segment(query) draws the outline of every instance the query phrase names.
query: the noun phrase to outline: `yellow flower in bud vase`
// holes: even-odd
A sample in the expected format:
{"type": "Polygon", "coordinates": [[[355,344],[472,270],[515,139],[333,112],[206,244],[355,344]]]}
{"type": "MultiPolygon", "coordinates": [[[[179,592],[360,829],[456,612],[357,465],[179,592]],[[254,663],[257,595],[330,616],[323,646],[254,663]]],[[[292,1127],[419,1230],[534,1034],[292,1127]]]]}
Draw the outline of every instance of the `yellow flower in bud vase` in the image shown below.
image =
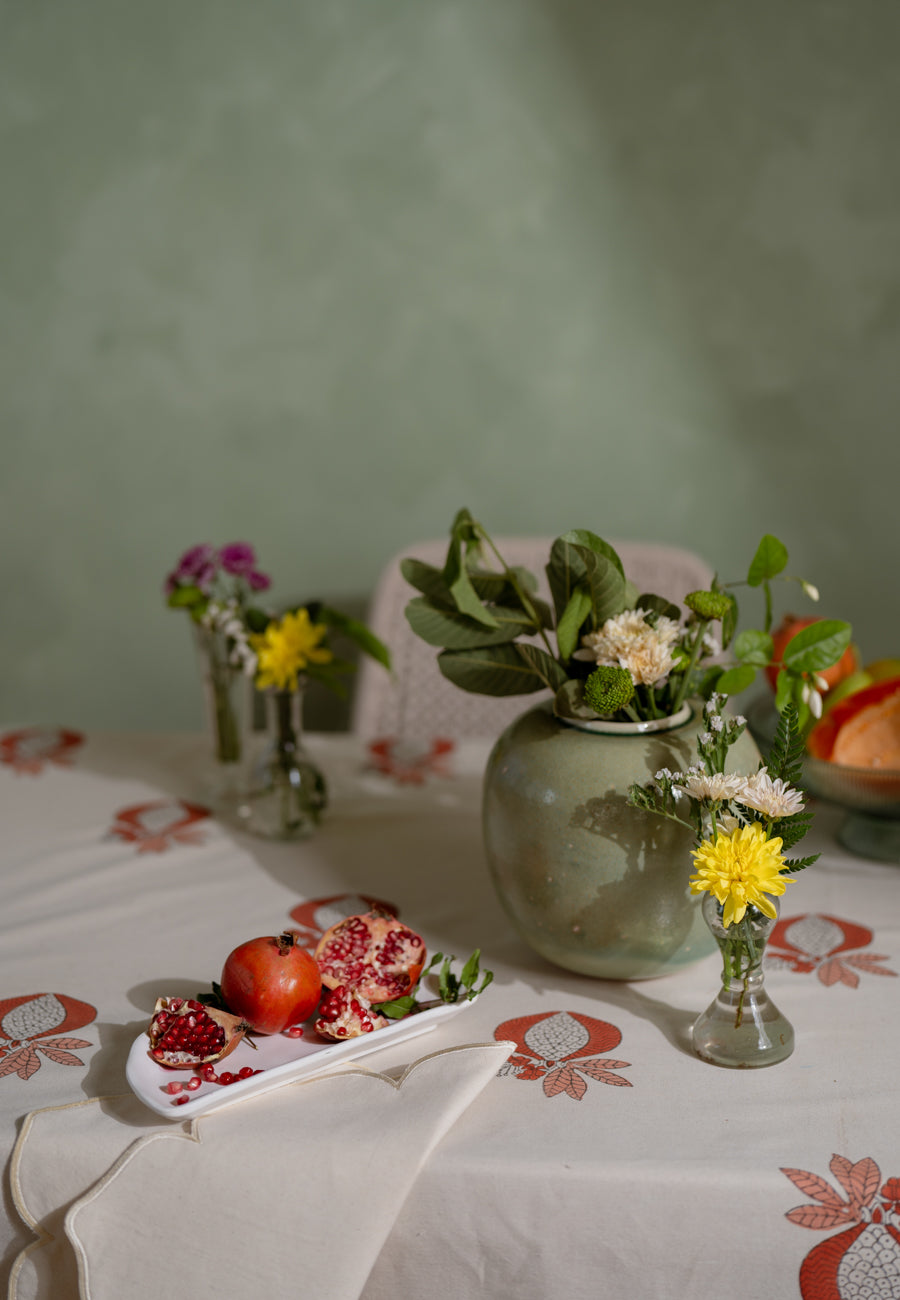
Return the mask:
{"type": "Polygon", "coordinates": [[[299,674],[310,665],[325,665],[334,659],[333,652],[321,643],[328,630],[326,624],[312,624],[307,608],[302,608],[294,613],[286,613],[281,620],[270,623],[263,633],[251,636],[251,643],[258,656],[258,668],[256,684],[259,689],[271,687],[281,690],[296,690],[299,674]]]}
{"type": "Polygon", "coordinates": [[[776,910],[768,895],[782,895],[789,881],[779,873],[784,866],[781,837],[768,838],[761,824],[753,823],[736,829],[729,834],[719,833],[715,840],[705,840],[692,854],[698,872],[689,881],[692,894],[711,892],[723,907],[723,924],[726,928],[742,920],[749,905],[753,905],[766,915],[775,918],[776,910]]]}

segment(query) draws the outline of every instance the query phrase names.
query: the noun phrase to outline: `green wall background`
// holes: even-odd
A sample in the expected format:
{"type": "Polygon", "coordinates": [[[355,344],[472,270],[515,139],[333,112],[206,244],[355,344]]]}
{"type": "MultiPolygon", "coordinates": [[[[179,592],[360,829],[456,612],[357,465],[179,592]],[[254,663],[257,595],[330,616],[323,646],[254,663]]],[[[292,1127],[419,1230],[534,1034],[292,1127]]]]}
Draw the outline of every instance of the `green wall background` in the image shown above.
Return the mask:
{"type": "Polygon", "coordinates": [[[791,569],[818,581],[822,613],[851,619],[866,658],[900,654],[896,581],[900,295],[899,8],[895,0],[759,0],[751,6],[710,0],[246,0],[0,0],[0,361],[2,661],[0,715],[6,724],[56,723],[88,728],[178,729],[199,726],[202,709],[185,617],[163,607],[161,581],[181,551],[196,541],[252,540],[283,598],[325,597],[360,609],[387,558],[419,538],[443,534],[463,503],[496,534],[589,528],[609,536],[668,541],[700,549],[727,577],[740,577],[762,532],[775,531],[791,550],[791,569]]]}

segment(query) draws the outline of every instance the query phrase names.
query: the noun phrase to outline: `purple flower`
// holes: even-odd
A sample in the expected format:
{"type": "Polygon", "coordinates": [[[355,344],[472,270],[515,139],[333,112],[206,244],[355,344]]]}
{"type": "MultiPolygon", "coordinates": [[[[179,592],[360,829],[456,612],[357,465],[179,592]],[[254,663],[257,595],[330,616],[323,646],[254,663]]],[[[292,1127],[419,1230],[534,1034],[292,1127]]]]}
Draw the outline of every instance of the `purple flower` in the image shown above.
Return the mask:
{"type": "Polygon", "coordinates": [[[217,575],[218,559],[215,548],[208,544],[200,544],[189,549],[182,555],[174,571],[168,575],[165,584],[165,591],[168,595],[179,586],[184,585],[196,586],[205,592],[217,575]]]}
{"type": "Polygon", "coordinates": [[[216,564],[216,553],[215,548],[208,544],[200,544],[189,549],[181,556],[175,571],[175,576],[182,580],[193,578],[207,570],[208,566],[216,564]]]}
{"type": "Polygon", "coordinates": [[[235,542],[222,547],[219,556],[222,566],[226,572],[236,576],[249,576],[255,562],[255,553],[253,547],[243,542],[235,542]]]}
{"type": "Polygon", "coordinates": [[[249,584],[252,590],[257,591],[266,590],[271,584],[271,580],[269,576],[253,569],[247,576],[249,584]]]}

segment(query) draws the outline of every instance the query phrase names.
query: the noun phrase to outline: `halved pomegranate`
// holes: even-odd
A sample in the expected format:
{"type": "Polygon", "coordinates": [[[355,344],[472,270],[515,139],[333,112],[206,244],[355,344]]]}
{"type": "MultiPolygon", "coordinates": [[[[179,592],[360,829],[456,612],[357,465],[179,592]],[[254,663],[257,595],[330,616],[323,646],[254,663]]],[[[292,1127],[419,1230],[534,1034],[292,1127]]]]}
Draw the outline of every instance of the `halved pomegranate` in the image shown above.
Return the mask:
{"type": "Polygon", "coordinates": [[[191,999],[161,997],[157,1000],[148,1030],[151,1057],[160,1064],[172,1068],[188,1068],[219,1060],[228,1055],[243,1037],[247,1027],[241,1018],[191,999]]]}
{"type": "Polygon", "coordinates": [[[317,1033],[324,1037],[337,1040],[361,1036],[388,1025],[390,1021],[373,1010],[369,1002],[356,991],[340,983],[328,992],[322,1001],[314,1027],[317,1033]]]}
{"type": "Polygon", "coordinates": [[[426,948],[422,938],[395,917],[374,911],[345,918],[328,929],[317,945],[315,955],[323,984],[331,990],[343,984],[370,1003],[378,1003],[404,996],[413,989],[422,971],[426,958],[426,948]]]}

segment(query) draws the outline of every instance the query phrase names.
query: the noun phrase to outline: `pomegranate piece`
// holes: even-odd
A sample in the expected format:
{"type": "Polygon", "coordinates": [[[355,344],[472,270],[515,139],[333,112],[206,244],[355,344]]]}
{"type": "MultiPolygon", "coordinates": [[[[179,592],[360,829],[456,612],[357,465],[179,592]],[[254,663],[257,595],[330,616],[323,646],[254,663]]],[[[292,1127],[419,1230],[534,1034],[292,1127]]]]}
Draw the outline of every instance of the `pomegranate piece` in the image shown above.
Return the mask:
{"type": "Polygon", "coordinates": [[[330,990],[345,985],[370,1003],[380,1003],[404,996],[411,992],[419,978],[426,959],[426,947],[421,937],[393,916],[375,912],[346,917],[328,929],[317,945],[315,955],[323,984],[330,990]]]}
{"type": "Polygon", "coordinates": [[[319,1015],[315,1022],[315,1031],[323,1037],[340,1041],[370,1033],[389,1024],[389,1020],[373,1010],[369,1002],[356,991],[345,985],[337,985],[325,995],[319,1009],[319,1015]]]}
{"type": "Polygon", "coordinates": [[[203,1005],[198,1000],[162,997],[157,1000],[148,1030],[151,1057],[159,1064],[172,1068],[189,1068],[221,1059],[234,1049],[243,1036],[247,1027],[240,1017],[203,1005]]]}

